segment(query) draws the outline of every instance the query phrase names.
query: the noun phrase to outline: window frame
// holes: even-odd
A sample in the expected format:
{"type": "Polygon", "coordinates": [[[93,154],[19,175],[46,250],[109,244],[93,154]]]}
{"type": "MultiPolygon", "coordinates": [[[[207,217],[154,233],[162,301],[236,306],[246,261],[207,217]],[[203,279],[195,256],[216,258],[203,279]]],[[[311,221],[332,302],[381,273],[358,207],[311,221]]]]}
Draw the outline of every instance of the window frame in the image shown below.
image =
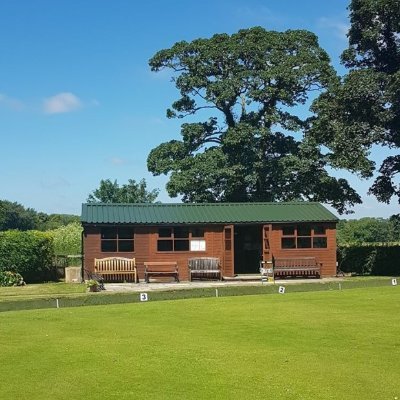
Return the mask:
{"type": "Polygon", "coordinates": [[[100,249],[101,253],[135,253],[135,237],[136,233],[135,231],[135,227],[128,227],[108,226],[104,226],[100,228],[100,249]],[[106,229],[110,232],[115,231],[115,237],[104,238],[103,236],[106,229]],[[105,249],[102,245],[106,243],[115,243],[115,250],[111,249],[105,249]],[[131,243],[133,249],[125,250],[121,250],[120,246],[127,243],[131,243]],[[132,237],[127,239],[126,235],[126,231],[131,231],[132,237]],[[120,239],[120,230],[122,237],[120,239]],[[124,232],[122,235],[122,230],[124,232]]]}
{"type": "Polygon", "coordinates": [[[177,226],[158,227],[157,236],[156,247],[156,251],[160,253],[182,253],[186,252],[195,253],[202,253],[206,252],[205,228],[202,226],[185,226],[175,225],[177,226]],[[192,240],[197,242],[204,241],[204,250],[192,250],[191,244],[192,240]],[[171,249],[165,250],[160,249],[160,243],[171,242],[171,249]],[[160,230],[167,230],[170,229],[170,236],[160,236],[160,230]],[[187,248],[185,244],[183,249],[176,248],[176,245],[182,245],[184,241],[187,242],[187,248]],[[181,233],[187,231],[187,237],[181,233]],[[175,231],[175,228],[179,232],[178,235],[175,231]]]}
{"type": "Polygon", "coordinates": [[[295,224],[285,225],[281,227],[281,250],[313,250],[317,249],[319,250],[328,248],[327,227],[323,224],[311,223],[309,224],[295,224]],[[314,246],[317,241],[313,239],[325,239],[325,246],[314,246]],[[284,247],[284,241],[289,244],[289,240],[293,240],[294,246],[290,247],[284,247]],[[292,231],[292,234],[285,234],[283,230],[292,231]],[[309,241],[310,246],[303,245],[309,241]],[[305,234],[307,230],[311,233],[309,235],[305,234]]]}

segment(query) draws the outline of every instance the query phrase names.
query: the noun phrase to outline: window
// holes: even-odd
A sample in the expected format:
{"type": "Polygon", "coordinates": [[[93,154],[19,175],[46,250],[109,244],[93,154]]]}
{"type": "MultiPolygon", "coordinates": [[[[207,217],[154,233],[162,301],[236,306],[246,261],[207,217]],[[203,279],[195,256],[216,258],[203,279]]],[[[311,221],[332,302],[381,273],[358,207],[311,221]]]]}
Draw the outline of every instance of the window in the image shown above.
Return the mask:
{"type": "Polygon", "coordinates": [[[204,239],[204,229],[197,227],[170,227],[166,228],[159,228],[157,244],[157,251],[206,251],[206,243],[204,239]]]}
{"type": "Polygon", "coordinates": [[[292,249],[327,248],[327,243],[326,230],[325,226],[321,225],[316,225],[300,224],[296,226],[292,225],[283,226],[282,230],[281,249],[292,249]]]}
{"type": "Polygon", "coordinates": [[[134,252],[134,229],[132,228],[112,227],[114,228],[101,228],[101,252],[134,252]]]}

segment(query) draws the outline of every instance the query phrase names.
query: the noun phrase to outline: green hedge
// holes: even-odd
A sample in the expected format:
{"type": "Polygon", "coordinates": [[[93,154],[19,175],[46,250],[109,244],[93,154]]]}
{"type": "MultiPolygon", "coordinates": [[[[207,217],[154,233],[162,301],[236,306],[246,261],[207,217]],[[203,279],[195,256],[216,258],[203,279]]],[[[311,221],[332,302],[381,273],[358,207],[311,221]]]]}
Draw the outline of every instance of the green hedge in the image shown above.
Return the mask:
{"type": "Polygon", "coordinates": [[[338,246],[338,255],[339,269],[344,272],[354,272],[358,274],[367,274],[381,276],[400,276],[400,244],[383,244],[357,244],[342,246],[338,246]]]}
{"type": "Polygon", "coordinates": [[[76,222],[58,228],[53,230],[47,231],[49,235],[53,237],[54,250],[55,254],[60,255],[77,255],[81,254],[81,238],[82,228],[81,224],[76,222]]]}
{"type": "Polygon", "coordinates": [[[14,230],[12,231],[0,232],[0,271],[12,271],[21,274],[26,282],[41,282],[53,279],[52,259],[54,254],[52,236],[45,232],[33,231],[27,231],[23,232],[14,230]]]}

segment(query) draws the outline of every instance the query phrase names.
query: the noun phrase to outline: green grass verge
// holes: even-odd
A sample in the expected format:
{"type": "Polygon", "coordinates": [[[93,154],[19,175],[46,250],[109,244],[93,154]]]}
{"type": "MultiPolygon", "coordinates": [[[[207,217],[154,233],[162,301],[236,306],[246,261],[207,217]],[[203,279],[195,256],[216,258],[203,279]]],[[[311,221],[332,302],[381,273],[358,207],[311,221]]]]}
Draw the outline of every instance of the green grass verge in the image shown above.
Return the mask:
{"type": "Polygon", "coordinates": [[[61,282],[60,283],[30,284],[25,286],[11,287],[0,287],[0,301],[5,301],[14,298],[24,298],[28,299],[40,296],[46,296],[63,295],[81,293],[85,293],[86,289],[85,285],[81,284],[70,284],[61,282]]]}
{"type": "MultiPolygon", "coordinates": [[[[140,301],[138,292],[113,292],[87,293],[85,284],[58,284],[31,285],[17,288],[0,288],[0,312],[4,311],[25,310],[47,308],[58,308],[97,305],[132,303],[140,301]]],[[[354,288],[391,286],[391,277],[377,277],[375,278],[348,278],[338,282],[329,282],[311,281],[307,283],[294,283],[285,284],[286,293],[300,292],[345,290],[354,288]]],[[[210,297],[217,297],[216,288],[193,288],[185,289],[152,291],[148,292],[150,301],[171,300],[210,297]]],[[[277,281],[275,285],[241,286],[224,286],[218,288],[218,297],[269,294],[277,294],[279,286],[284,284],[277,281]]]]}
{"type": "Polygon", "coordinates": [[[278,399],[298,400],[393,399],[400,396],[398,377],[400,373],[399,353],[400,347],[400,288],[387,286],[349,290],[299,293],[271,296],[257,295],[253,296],[210,298],[90,307],[0,313],[0,392],[3,399],[41,400],[108,399],[278,399]]]}

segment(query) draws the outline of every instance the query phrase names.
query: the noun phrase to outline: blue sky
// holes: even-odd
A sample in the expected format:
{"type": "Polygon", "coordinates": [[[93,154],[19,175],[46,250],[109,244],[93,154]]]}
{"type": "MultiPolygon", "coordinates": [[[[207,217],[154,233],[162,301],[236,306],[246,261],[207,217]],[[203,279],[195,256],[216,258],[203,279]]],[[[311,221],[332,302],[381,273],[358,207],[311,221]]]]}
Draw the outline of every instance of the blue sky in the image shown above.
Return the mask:
{"type": "MultiPolygon", "coordinates": [[[[101,179],[117,179],[121,185],[131,178],[137,180],[146,178],[149,188],[161,188],[160,201],[179,201],[169,198],[165,190],[166,177],[154,177],[147,171],[146,161],[149,151],[162,142],[179,137],[180,121],[166,119],[165,110],[179,96],[167,73],[151,73],[147,62],[158,50],[169,47],[178,41],[211,36],[215,33],[233,33],[240,29],[259,25],[271,30],[306,29],[315,32],[341,74],[339,55],[347,44],[345,35],[348,27],[347,0],[324,1],[318,0],[304,0],[300,2],[289,0],[251,0],[155,1],[139,2],[124,0],[1,0],[0,6],[0,198],[17,202],[45,213],[80,213],[81,204],[98,185],[101,179]]],[[[336,172],[336,174],[348,178],[363,197],[364,204],[356,207],[353,217],[372,216],[386,217],[399,212],[397,204],[386,205],[377,203],[373,197],[365,195],[371,182],[361,181],[348,173],[336,172]]],[[[374,152],[377,161],[381,160],[388,152],[383,150],[374,152]]]]}

